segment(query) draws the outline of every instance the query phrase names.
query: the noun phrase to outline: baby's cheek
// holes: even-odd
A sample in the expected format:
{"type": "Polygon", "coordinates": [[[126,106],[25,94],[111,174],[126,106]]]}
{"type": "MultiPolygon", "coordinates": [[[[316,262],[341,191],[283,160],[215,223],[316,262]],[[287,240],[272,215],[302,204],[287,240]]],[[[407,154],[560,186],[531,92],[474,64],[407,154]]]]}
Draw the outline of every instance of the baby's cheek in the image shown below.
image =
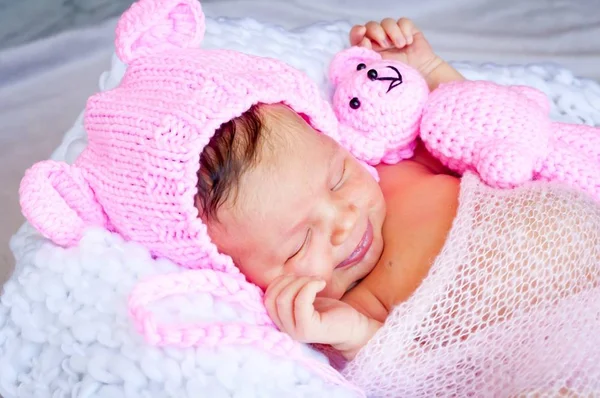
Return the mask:
{"type": "Polygon", "coordinates": [[[240,270],[247,280],[264,290],[278,277],[283,273],[281,268],[281,270],[274,267],[268,267],[263,268],[257,267],[243,267],[245,268],[240,268],[240,270]]]}
{"type": "MultiPolygon", "coordinates": [[[[351,194],[353,197],[353,202],[360,205],[362,207],[369,209],[383,205],[383,194],[378,182],[379,178],[378,174],[376,179],[371,175],[370,171],[361,164],[357,162],[355,169],[355,173],[352,179],[351,194]]],[[[373,170],[377,173],[377,171],[374,167],[373,170]]]]}
{"type": "Polygon", "coordinates": [[[330,264],[331,260],[327,260],[329,256],[325,255],[320,256],[316,255],[311,257],[311,260],[307,259],[301,264],[297,264],[294,270],[294,274],[300,276],[312,276],[320,278],[324,280],[329,284],[331,280],[332,276],[332,271],[334,267],[330,264]]]}

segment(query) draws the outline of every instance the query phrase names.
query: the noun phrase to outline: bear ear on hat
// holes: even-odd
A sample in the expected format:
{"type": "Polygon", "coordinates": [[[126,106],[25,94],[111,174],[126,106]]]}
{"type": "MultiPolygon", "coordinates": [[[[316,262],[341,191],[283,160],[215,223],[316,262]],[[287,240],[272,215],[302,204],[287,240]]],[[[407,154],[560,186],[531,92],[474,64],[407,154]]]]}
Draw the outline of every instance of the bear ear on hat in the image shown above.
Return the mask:
{"type": "Polygon", "coordinates": [[[105,227],[109,224],[107,218],[101,206],[96,200],[93,192],[79,169],[62,162],[48,160],[37,163],[26,171],[25,175],[21,182],[19,191],[21,208],[24,216],[40,233],[60,246],[71,246],[77,244],[86,228],[93,226],[105,227]]]}
{"type": "Polygon", "coordinates": [[[382,58],[380,54],[372,50],[362,47],[354,46],[337,53],[331,61],[329,69],[329,77],[332,84],[337,85],[341,82],[348,73],[357,70],[359,64],[368,62],[381,60],[382,58]]]}
{"type": "Polygon", "coordinates": [[[132,5],[120,18],[117,25],[115,42],[117,55],[123,62],[128,63],[140,57],[173,49],[181,49],[199,47],[205,32],[205,17],[200,4],[198,0],[140,0],[132,5]]]}

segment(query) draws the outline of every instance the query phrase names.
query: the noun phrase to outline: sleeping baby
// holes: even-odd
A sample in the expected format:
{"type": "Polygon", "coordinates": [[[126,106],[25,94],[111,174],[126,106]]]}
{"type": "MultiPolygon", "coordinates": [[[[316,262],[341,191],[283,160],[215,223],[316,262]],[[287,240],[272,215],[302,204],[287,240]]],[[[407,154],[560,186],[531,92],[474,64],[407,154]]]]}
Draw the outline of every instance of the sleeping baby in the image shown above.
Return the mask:
{"type": "MultiPolygon", "coordinates": [[[[478,386],[470,377],[494,375],[494,391],[553,395],[566,394],[570,387],[561,374],[549,382],[544,372],[558,372],[562,364],[550,354],[559,337],[545,335],[564,327],[565,318],[553,319],[547,306],[558,306],[556,300],[576,300],[580,309],[585,307],[583,295],[597,293],[600,276],[600,208],[589,198],[556,186],[551,188],[533,184],[510,193],[486,188],[471,175],[459,179],[418,144],[414,157],[396,164],[376,166],[380,179],[378,184],[363,166],[331,138],[318,133],[295,111],[283,104],[260,104],[220,127],[201,157],[198,205],[213,240],[222,252],[231,255],[244,276],[265,290],[265,305],[278,327],[299,341],[331,345],[350,361],[367,345],[360,357],[347,366],[345,373],[376,396],[395,391],[388,396],[431,396],[443,388],[460,396],[491,389],[487,381],[478,386]],[[548,339],[547,350],[526,347],[544,344],[536,339],[548,339]],[[397,313],[371,342],[392,311],[397,313]],[[522,341],[513,341],[525,329],[531,334],[522,341]],[[467,385],[443,386],[451,379],[467,385]],[[410,380],[402,395],[397,389],[410,380]],[[544,371],[535,368],[542,362],[544,371]],[[385,358],[394,358],[391,366],[385,358]]],[[[441,83],[464,79],[455,69],[435,55],[423,34],[407,19],[387,19],[352,28],[350,43],[374,49],[386,59],[403,61],[421,72],[432,91],[441,83]]],[[[576,339],[584,336],[576,329],[589,327],[580,319],[571,324],[576,339]]],[[[600,324],[596,321],[588,325],[600,333],[600,324]]],[[[589,314],[600,316],[596,304],[589,314]]]]}
{"type": "MultiPolygon", "coordinates": [[[[460,180],[449,173],[421,145],[413,158],[392,166],[378,166],[379,185],[351,154],[326,135],[318,134],[296,112],[282,104],[260,104],[220,128],[201,156],[198,204],[213,240],[222,252],[232,256],[236,264],[249,280],[266,290],[265,302],[271,316],[280,328],[300,341],[331,344],[349,359],[368,341],[381,325],[394,305],[407,299],[419,285],[444,243],[457,210],[460,180]]],[[[388,20],[354,27],[350,35],[351,42],[379,50],[385,57],[406,62],[420,71],[433,89],[442,82],[463,79],[458,72],[435,55],[425,38],[408,19],[388,20]]]]}
{"type": "MultiPolygon", "coordinates": [[[[264,304],[276,327],[298,341],[332,348],[346,360],[340,372],[371,396],[567,396],[574,391],[584,397],[600,390],[600,206],[588,195],[559,184],[532,182],[516,189],[490,189],[472,172],[459,176],[449,171],[419,142],[411,159],[373,169],[355,158],[340,143],[340,129],[330,104],[321,97],[320,90],[306,75],[280,61],[226,50],[198,49],[204,33],[204,17],[196,0],[141,0],[118,21],[117,54],[129,66],[118,88],[93,95],[87,103],[84,120],[89,143],[73,165],[50,161],[40,162],[28,171],[21,185],[21,206],[28,221],[57,244],[75,245],[89,226],[100,226],[143,245],[155,255],[192,269],[207,268],[243,277],[264,291],[264,304]]],[[[421,74],[433,91],[438,85],[464,78],[436,54],[422,34],[409,19],[387,19],[351,29],[350,43],[377,51],[384,59],[405,62],[421,74]]]]}

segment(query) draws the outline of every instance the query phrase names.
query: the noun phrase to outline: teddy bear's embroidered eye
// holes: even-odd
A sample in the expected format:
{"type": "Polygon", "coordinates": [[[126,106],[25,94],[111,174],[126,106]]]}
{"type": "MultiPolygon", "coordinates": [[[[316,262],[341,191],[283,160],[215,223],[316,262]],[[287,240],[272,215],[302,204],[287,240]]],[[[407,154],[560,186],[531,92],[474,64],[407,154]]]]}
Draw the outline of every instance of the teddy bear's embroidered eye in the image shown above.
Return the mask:
{"type": "Polygon", "coordinates": [[[358,64],[356,69],[358,70],[356,71],[359,71],[366,68],[366,65],[364,63],[360,63],[361,64],[358,64]]]}
{"type": "Polygon", "coordinates": [[[357,109],[359,108],[361,104],[358,98],[355,97],[350,100],[349,104],[352,109],[357,109]]]}
{"type": "Polygon", "coordinates": [[[378,75],[377,71],[374,69],[370,69],[367,74],[367,75],[370,80],[374,80],[377,79],[378,75]]]}

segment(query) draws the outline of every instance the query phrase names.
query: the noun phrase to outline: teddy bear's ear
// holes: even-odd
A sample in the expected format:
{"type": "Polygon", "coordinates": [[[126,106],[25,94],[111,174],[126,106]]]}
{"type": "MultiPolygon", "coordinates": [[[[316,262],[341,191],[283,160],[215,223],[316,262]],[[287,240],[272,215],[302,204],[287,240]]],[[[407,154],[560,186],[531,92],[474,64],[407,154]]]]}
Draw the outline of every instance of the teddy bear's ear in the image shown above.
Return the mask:
{"type": "Polygon", "coordinates": [[[529,86],[518,85],[510,86],[511,90],[512,89],[538,105],[542,110],[545,114],[549,114],[551,109],[550,101],[547,95],[541,91],[529,86]]]}
{"type": "Polygon", "coordinates": [[[338,85],[341,80],[343,80],[344,76],[350,72],[357,70],[359,64],[383,59],[378,53],[372,50],[362,47],[354,46],[341,51],[335,55],[330,64],[329,71],[329,76],[330,80],[333,85],[338,85]]]}
{"type": "Polygon", "coordinates": [[[116,53],[123,62],[128,63],[139,57],[172,49],[198,47],[203,39],[205,30],[205,18],[198,0],[141,0],[132,5],[119,19],[116,31],[116,53]]]}
{"type": "Polygon", "coordinates": [[[49,160],[37,163],[27,171],[21,183],[19,192],[22,211],[24,216],[38,231],[58,245],[69,246],[76,244],[87,227],[94,226],[106,227],[108,223],[106,215],[100,205],[96,200],[93,192],[79,169],[62,162],[49,160]]]}

